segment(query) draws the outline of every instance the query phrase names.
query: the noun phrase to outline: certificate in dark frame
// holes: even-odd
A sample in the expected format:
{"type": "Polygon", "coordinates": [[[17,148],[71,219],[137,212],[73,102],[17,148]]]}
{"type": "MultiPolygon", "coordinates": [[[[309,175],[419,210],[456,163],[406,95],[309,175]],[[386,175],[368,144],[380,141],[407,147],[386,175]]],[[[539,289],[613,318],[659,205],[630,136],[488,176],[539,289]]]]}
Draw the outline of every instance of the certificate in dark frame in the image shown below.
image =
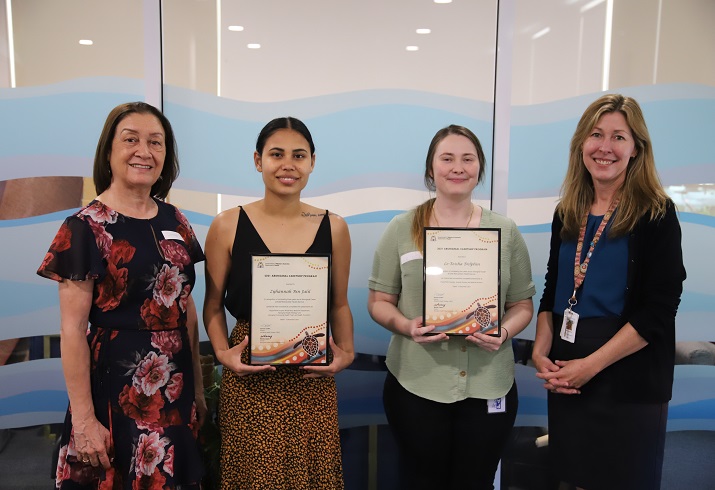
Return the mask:
{"type": "Polygon", "coordinates": [[[329,351],[330,328],[329,323],[331,280],[331,254],[268,254],[251,254],[251,317],[249,325],[249,365],[291,366],[314,365],[328,366],[333,357],[329,351]],[[318,313],[320,319],[301,326],[301,311],[310,310],[311,314],[318,313]],[[260,291],[256,286],[260,279],[269,276],[271,288],[260,291]],[[309,302],[325,302],[325,308],[311,308],[309,302]],[[297,263],[302,271],[294,270],[297,263]],[[273,303],[265,300],[272,296],[273,303]],[[261,274],[256,273],[261,268],[261,274]]]}
{"type": "Polygon", "coordinates": [[[459,228],[425,227],[423,245],[423,325],[435,325],[435,329],[426,335],[434,335],[444,333],[450,336],[466,336],[478,332],[493,336],[501,336],[501,289],[501,228],[459,228]],[[444,302],[431,299],[439,296],[440,288],[433,286],[440,283],[437,277],[444,273],[446,259],[439,265],[432,264],[431,257],[435,255],[439,246],[443,256],[449,255],[449,265],[457,274],[449,280],[460,285],[453,288],[452,295],[448,289],[441,296],[444,302]],[[450,310],[449,304],[455,301],[453,292],[459,289],[475,289],[475,294],[465,293],[461,302],[450,310]],[[484,282],[486,276],[486,294],[483,287],[476,284],[484,282]],[[470,288],[468,283],[474,279],[474,287],[470,288]],[[476,293],[477,288],[481,290],[480,294],[476,293]],[[482,267],[485,258],[487,263],[482,267]]]}

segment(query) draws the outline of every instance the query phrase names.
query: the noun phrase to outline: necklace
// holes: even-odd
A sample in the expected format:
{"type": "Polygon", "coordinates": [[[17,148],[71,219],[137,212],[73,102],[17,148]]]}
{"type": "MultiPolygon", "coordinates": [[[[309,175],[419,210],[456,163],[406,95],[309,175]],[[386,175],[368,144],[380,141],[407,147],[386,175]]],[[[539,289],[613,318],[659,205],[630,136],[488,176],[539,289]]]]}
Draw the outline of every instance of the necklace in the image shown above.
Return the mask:
{"type": "MultiPolygon", "coordinates": [[[[472,203],[470,214],[468,218],[467,222],[463,228],[467,228],[472,219],[474,210],[474,206],[472,203]]],[[[441,227],[437,218],[436,213],[433,206],[432,213],[432,217],[434,218],[435,222],[437,225],[437,227],[441,227]]]]}

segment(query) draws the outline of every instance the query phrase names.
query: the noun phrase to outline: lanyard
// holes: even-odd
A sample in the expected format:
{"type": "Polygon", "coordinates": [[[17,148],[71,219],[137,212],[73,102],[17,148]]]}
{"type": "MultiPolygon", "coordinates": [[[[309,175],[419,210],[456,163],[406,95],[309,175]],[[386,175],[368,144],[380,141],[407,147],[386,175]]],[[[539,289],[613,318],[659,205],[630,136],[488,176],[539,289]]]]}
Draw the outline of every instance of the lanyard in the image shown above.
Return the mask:
{"type": "Polygon", "coordinates": [[[603,217],[599,226],[590,244],[585,260],[581,263],[581,256],[583,248],[588,217],[588,211],[584,216],[581,226],[575,254],[574,277],[574,290],[572,296],[568,301],[570,310],[577,304],[576,296],[576,292],[583,283],[593,251],[600,238],[616,207],[618,204],[619,200],[618,198],[612,201],[607,211],[603,217]]]}

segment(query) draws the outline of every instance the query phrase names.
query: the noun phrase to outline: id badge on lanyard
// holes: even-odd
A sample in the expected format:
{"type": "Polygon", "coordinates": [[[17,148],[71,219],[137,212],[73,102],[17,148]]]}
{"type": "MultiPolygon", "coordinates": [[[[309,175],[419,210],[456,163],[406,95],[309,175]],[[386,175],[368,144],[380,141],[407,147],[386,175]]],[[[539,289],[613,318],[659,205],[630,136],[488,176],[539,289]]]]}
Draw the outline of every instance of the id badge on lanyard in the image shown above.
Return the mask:
{"type": "Polygon", "coordinates": [[[571,304],[572,297],[569,301],[569,308],[565,309],[564,312],[560,335],[561,339],[571,343],[575,342],[576,331],[579,317],[578,313],[574,312],[572,308],[576,303],[571,304]]]}
{"type": "Polygon", "coordinates": [[[576,293],[579,287],[583,284],[590,260],[596,245],[598,242],[620,199],[614,199],[610,204],[608,209],[603,217],[593,238],[590,243],[589,249],[583,262],[581,262],[581,255],[583,248],[588,217],[588,212],[583,218],[576,249],[574,271],[574,290],[572,296],[568,301],[569,307],[564,310],[563,320],[560,333],[561,339],[571,343],[575,343],[579,315],[572,308],[577,304],[576,293]]]}

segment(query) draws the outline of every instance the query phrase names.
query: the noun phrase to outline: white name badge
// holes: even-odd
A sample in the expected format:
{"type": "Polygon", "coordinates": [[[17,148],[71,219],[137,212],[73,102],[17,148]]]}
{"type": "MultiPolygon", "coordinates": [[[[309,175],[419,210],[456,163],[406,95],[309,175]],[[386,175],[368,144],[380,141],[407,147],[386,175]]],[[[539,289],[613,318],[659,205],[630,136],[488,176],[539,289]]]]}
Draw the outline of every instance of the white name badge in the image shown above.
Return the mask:
{"type": "Polygon", "coordinates": [[[178,240],[183,242],[184,241],[182,236],[178,233],[174,231],[163,230],[162,233],[165,239],[170,240],[178,240]]]}
{"type": "Polygon", "coordinates": [[[500,398],[487,400],[488,413],[502,413],[506,412],[506,400],[504,396],[500,398]]]}
{"type": "Polygon", "coordinates": [[[576,330],[579,317],[578,313],[577,313],[570,309],[566,309],[564,312],[562,324],[560,334],[561,339],[571,343],[575,343],[576,330]]]}
{"type": "Polygon", "coordinates": [[[410,261],[417,260],[421,260],[423,257],[421,252],[417,251],[414,251],[403,254],[400,258],[400,262],[402,266],[403,265],[408,262],[410,261]]]}

